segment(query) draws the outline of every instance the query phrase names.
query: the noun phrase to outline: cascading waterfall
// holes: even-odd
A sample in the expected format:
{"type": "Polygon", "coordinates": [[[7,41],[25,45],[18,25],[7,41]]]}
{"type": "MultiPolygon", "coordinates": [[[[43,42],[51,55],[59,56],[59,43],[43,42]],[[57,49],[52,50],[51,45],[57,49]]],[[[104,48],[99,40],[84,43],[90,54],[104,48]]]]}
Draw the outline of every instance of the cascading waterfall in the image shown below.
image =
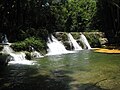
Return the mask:
{"type": "MultiPolygon", "coordinates": [[[[24,64],[33,64],[33,62],[28,60],[26,60],[25,55],[26,57],[25,53],[21,52],[17,53],[8,45],[10,45],[7,39],[6,35],[3,37],[5,38],[3,42],[2,40],[3,44],[3,48],[2,53],[4,53],[8,54],[13,58],[12,61],[8,62],[10,63],[14,63],[13,64],[15,63],[24,64]]],[[[63,42],[58,41],[52,34],[51,37],[48,37],[48,43],[47,41],[48,51],[47,49],[48,53],[47,52],[46,56],[51,55],[56,55],[69,53],[73,53],[76,51],[70,51],[66,50],[65,46],[61,43],[63,42]]],[[[70,44],[72,44],[74,48],[74,50],[82,50],[82,48],[76,41],[70,33],[67,34],[70,44]]],[[[80,40],[83,44],[85,48],[90,49],[91,49],[91,48],[85,36],[81,33],[80,38],[80,40]]],[[[33,49],[30,50],[32,50],[31,52],[31,56],[34,58],[38,58],[43,57],[40,53],[33,49]]]]}
{"type": "Polygon", "coordinates": [[[14,61],[21,61],[26,60],[25,55],[26,57],[25,53],[21,52],[19,53],[10,53],[11,57],[12,55],[14,59],[14,61]]]}
{"type": "Polygon", "coordinates": [[[63,45],[62,42],[60,42],[53,35],[51,35],[51,39],[50,39],[50,37],[48,37],[47,47],[48,46],[48,53],[46,55],[66,54],[65,53],[69,53],[70,52],[65,49],[65,46],[63,45]],[[51,40],[52,39],[52,40],[51,40]]]}
{"type": "Polygon", "coordinates": [[[24,57],[26,56],[25,53],[21,52],[17,53],[8,45],[4,45],[3,48],[2,53],[4,53],[9,54],[12,58],[10,62],[9,60],[9,64],[24,64],[31,65],[35,63],[33,62],[28,60],[24,57]]]}
{"type": "Polygon", "coordinates": [[[25,53],[21,52],[17,53],[8,45],[10,45],[6,36],[7,35],[4,35],[2,40],[4,40],[2,42],[3,46],[3,50],[0,52],[7,54],[11,55],[10,56],[10,60],[12,60],[7,63],[12,64],[26,64],[30,65],[35,64],[33,62],[26,59],[25,56],[26,56],[25,53]]]}
{"type": "Polygon", "coordinates": [[[75,50],[82,50],[82,48],[76,41],[70,33],[67,34],[67,35],[70,42],[72,42],[74,49],[75,50]]]}
{"type": "Polygon", "coordinates": [[[85,48],[90,49],[91,49],[91,47],[89,43],[88,42],[88,41],[85,36],[81,33],[80,34],[80,40],[83,44],[85,48]]]}
{"type": "Polygon", "coordinates": [[[2,53],[10,54],[11,53],[16,52],[8,45],[4,45],[3,48],[2,53]]]}

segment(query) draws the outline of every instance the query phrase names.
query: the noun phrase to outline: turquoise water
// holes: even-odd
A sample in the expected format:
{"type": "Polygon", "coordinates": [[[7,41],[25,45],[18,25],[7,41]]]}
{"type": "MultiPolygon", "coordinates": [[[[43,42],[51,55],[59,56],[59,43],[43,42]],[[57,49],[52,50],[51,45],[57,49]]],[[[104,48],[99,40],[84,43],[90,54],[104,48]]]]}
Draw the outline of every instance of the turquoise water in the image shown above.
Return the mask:
{"type": "Polygon", "coordinates": [[[19,65],[21,64],[10,65],[1,70],[0,75],[0,90],[120,90],[120,54],[110,54],[96,53],[91,50],[83,50],[76,53],[61,55],[51,56],[47,56],[43,58],[37,59],[36,58],[37,63],[34,65],[19,65]]]}

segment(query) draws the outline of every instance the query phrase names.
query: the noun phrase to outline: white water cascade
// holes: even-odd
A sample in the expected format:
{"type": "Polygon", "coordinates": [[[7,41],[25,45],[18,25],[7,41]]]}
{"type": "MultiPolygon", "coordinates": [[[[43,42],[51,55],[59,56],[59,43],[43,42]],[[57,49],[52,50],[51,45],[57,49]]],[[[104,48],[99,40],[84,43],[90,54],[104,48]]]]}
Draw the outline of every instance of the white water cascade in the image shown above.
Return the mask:
{"type": "Polygon", "coordinates": [[[89,43],[88,42],[88,41],[85,36],[81,33],[80,34],[80,40],[83,44],[85,48],[90,49],[91,49],[91,47],[89,43]]]}
{"type": "Polygon", "coordinates": [[[21,52],[17,53],[9,46],[10,44],[9,43],[6,35],[5,34],[2,38],[2,40],[3,50],[0,52],[7,54],[11,55],[10,56],[10,61],[7,63],[12,64],[25,64],[30,65],[35,64],[33,62],[26,59],[25,56],[26,56],[25,53],[21,52]]]}
{"type": "Polygon", "coordinates": [[[75,50],[82,50],[82,48],[76,41],[70,33],[67,34],[67,35],[70,42],[72,42],[74,49],[75,50]]]}
{"type": "Polygon", "coordinates": [[[70,52],[65,49],[65,46],[63,45],[62,42],[60,42],[53,35],[51,35],[51,39],[50,39],[50,37],[48,37],[47,47],[48,46],[48,53],[46,55],[57,55],[57,54],[65,54],[65,53],[69,53],[70,52]],[[51,40],[52,39],[52,40],[51,40]]]}
{"type": "Polygon", "coordinates": [[[10,54],[11,53],[16,52],[8,45],[4,45],[3,48],[2,53],[10,54]]]}
{"type": "Polygon", "coordinates": [[[26,56],[25,53],[21,52],[17,53],[8,45],[4,45],[3,48],[2,53],[4,53],[9,54],[12,58],[10,62],[9,60],[9,64],[20,64],[33,65],[35,63],[33,62],[28,60],[24,57],[26,56]]]}

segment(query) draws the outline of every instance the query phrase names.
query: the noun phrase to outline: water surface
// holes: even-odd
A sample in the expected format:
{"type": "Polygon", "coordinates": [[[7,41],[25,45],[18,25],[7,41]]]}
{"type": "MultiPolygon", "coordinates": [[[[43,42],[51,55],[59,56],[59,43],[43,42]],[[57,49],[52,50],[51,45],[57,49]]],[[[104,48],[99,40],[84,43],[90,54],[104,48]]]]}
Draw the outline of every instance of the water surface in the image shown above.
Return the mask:
{"type": "Polygon", "coordinates": [[[110,54],[96,53],[90,50],[82,50],[75,53],[73,53],[61,55],[47,56],[43,58],[37,59],[37,64],[33,65],[21,65],[19,64],[9,65],[0,71],[0,90],[119,90],[120,86],[120,54],[110,54]]]}

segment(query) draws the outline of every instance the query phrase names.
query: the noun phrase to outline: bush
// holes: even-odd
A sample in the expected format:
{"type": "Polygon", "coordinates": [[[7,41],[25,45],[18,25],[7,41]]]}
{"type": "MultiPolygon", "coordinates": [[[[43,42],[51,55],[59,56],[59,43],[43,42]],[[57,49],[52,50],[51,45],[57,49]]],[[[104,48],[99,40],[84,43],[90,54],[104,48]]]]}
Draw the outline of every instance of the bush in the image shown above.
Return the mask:
{"type": "Polygon", "coordinates": [[[45,42],[46,41],[44,41],[39,38],[33,37],[29,37],[31,38],[26,38],[24,41],[18,42],[15,43],[10,46],[16,51],[29,51],[29,47],[32,46],[35,50],[40,51],[41,51],[45,50],[47,46],[45,42]]]}

